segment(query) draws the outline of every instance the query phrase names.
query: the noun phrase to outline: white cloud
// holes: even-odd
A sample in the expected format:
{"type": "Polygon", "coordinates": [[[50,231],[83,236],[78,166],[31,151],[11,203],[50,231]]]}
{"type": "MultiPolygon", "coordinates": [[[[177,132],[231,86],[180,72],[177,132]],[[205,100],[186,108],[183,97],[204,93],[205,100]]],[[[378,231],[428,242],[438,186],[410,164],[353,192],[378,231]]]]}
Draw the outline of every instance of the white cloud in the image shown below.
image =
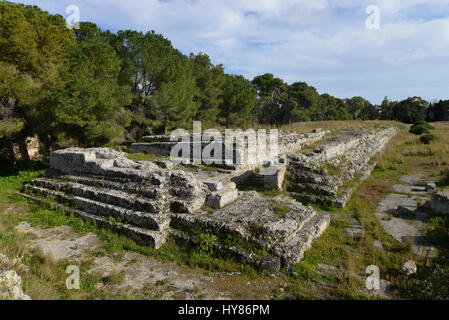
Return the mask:
{"type": "Polygon", "coordinates": [[[241,73],[250,78],[258,74],[270,72],[290,82],[305,81],[313,85],[321,92],[327,92],[343,98],[360,94],[375,102],[380,102],[385,95],[401,99],[413,94],[429,99],[436,98],[449,98],[449,91],[443,86],[449,67],[449,0],[222,0],[108,0],[46,0],[36,1],[30,0],[24,2],[38,5],[48,11],[64,15],[65,7],[71,3],[80,6],[82,20],[94,21],[103,28],[120,29],[154,30],[170,39],[176,47],[185,53],[202,51],[210,55],[214,63],[223,63],[227,71],[241,73]],[[365,8],[369,5],[378,5],[381,13],[381,25],[379,30],[366,30],[365,25],[366,15],[365,8]]]}

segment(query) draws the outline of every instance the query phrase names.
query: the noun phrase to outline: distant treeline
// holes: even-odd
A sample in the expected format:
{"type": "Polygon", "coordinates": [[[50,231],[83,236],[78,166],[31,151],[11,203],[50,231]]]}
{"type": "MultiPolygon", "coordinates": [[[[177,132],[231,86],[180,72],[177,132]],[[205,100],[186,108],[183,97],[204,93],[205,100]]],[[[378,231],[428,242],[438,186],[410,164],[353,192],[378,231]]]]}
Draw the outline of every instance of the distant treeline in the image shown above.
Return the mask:
{"type": "Polygon", "coordinates": [[[386,100],[380,105],[373,105],[362,97],[340,99],[327,94],[319,94],[315,88],[303,82],[288,83],[268,73],[249,80],[242,76],[226,74],[222,65],[214,65],[205,53],[185,55],[173,47],[170,41],[153,31],[145,33],[129,30],[113,33],[101,30],[93,23],[85,22],[76,30],[68,29],[62,16],[48,14],[37,7],[5,2],[0,4],[0,150],[15,165],[13,144],[18,145],[23,159],[31,167],[25,142],[28,137],[37,135],[48,153],[54,149],[69,146],[100,146],[125,140],[139,140],[143,135],[151,133],[166,133],[177,127],[190,129],[193,120],[201,120],[204,127],[246,127],[256,125],[281,125],[301,121],[338,120],[370,120],[377,119],[394,120],[411,123],[417,120],[449,121],[449,101],[430,103],[416,96],[399,102],[386,100]]]}

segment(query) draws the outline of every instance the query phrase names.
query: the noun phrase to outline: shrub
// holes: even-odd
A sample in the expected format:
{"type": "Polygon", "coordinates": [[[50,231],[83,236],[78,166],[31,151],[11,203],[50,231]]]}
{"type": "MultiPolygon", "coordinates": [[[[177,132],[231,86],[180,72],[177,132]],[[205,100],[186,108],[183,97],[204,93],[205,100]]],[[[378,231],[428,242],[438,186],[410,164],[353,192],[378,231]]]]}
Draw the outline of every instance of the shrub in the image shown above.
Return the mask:
{"type": "Polygon", "coordinates": [[[448,168],[446,169],[445,169],[441,172],[442,178],[440,181],[440,185],[445,186],[449,186],[449,168],[448,168]]]}
{"type": "Polygon", "coordinates": [[[422,121],[418,121],[413,124],[409,132],[417,135],[426,134],[430,133],[430,130],[436,129],[428,123],[424,121],[420,120],[422,121]]]}
{"type": "Polygon", "coordinates": [[[412,126],[409,132],[414,134],[416,135],[429,134],[430,132],[428,128],[424,126],[420,125],[416,126],[412,126]]]}
{"type": "Polygon", "coordinates": [[[419,121],[414,122],[413,126],[411,127],[418,126],[423,126],[430,130],[436,129],[434,127],[427,122],[422,120],[421,120],[419,121]]]}
{"type": "Polygon", "coordinates": [[[425,144],[429,144],[433,141],[437,140],[437,137],[435,135],[431,134],[426,134],[428,135],[421,136],[420,139],[419,139],[421,143],[425,144]]]}
{"type": "Polygon", "coordinates": [[[428,269],[425,273],[422,273],[415,278],[402,278],[394,285],[399,292],[402,298],[422,300],[426,299],[439,300],[447,300],[449,293],[449,266],[445,264],[435,264],[428,269]]]}

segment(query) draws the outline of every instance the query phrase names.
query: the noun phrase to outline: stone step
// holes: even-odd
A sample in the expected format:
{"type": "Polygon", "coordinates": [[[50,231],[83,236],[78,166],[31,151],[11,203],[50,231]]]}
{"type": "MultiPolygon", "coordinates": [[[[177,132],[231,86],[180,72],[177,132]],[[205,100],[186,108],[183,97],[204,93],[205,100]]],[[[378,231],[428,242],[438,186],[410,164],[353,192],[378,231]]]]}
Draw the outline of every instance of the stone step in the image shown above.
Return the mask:
{"type": "Polygon", "coordinates": [[[70,182],[98,188],[103,188],[120,191],[128,193],[138,194],[147,198],[154,199],[163,197],[163,192],[160,185],[160,181],[155,184],[150,185],[143,183],[136,183],[120,181],[113,181],[106,179],[93,177],[79,176],[66,176],[61,179],[65,179],[70,182]]]}
{"type": "MultiPolygon", "coordinates": [[[[92,223],[98,227],[106,227],[129,237],[138,243],[144,245],[148,245],[158,250],[166,241],[170,231],[169,229],[158,231],[137,227],[132,225],[119,223],[107,220],[106,218],[95,215],[79,210],[68,208],[60,204],[52,204],[52,205],[62,209],[69,213],[81,218],[92,223]]],[[[20,195],[30,200],[42,203],[48,203],[48,200],[41,197],[31,196],[31,195],[19,192],[20,195]]]]}
{"type": "MultiPolygon", "coordinates": [[[[241,263],[254,263],[253,259],[253,255],[240,248],[233,246],[229,247],[218,243],[214,243],[212,244],[214,252],[224,254],[233,258],[237,261],[241,263]]],[[[172,229],[172,233],[171,235],[176,242],[180,245],[188,245],[199,246],[204,242],[196,236],[185,232],[184,231],[172,229]]]]}
{"type": "Polygon", "coordinates": [[[253,244],[258,248],[267,250],[280,243],[284,243],[290,241],[304,225],[305,225],[316,215],[316,211],[311,208],[295,202],[289,203],[267,199],[252,199],[243,197],[225,208],[210,213],[206,212],[201,212],[191,215],[177,214],[179,215],[172,215],[171,226],[174,229],[184,230],[188,231],[198,228],[219,236],[224,235],[231,235],[253,244]],[[280,218],[274,211],[280,205],[286,206],[290,207],[290,211],[280,218]]]}
{"type": "Polygon", "coordinates": [[[31,192],[35,194],[40,194],[46,196],[55,197],[57,201],[76,206],[80,209],[87,213],[108,218],[111,217],[115,218],[135,226],[149,229],[162,231],[168,229],[170,222],[170,213],[152,214],[131,210],[97,201],[77,196],[68,195],[63,192],[33,185],[25,185],[24,187],[27,192],[31,192]]]}
{"type": "Polygon", "coordinates": [[[334,185],[335,186],[328,186],[320,184],[308,183],[294,183],[288,182],[286,185],[286,190],[290,192],[299,193],[306,193],[316,195],[331,197],[336,197],[338,192],[338,186],[334,185]]]}
{"type": "Polygon", "coordinates": [[[156,213],[168,211],[168,206],[164,200],[153,200],[142,197],[136,194],[131,194],[124,192],[111,189],[88,186],[82,184],[51,180],[44,178],[40,178],[32,181],[31,184],[48,189],[57,191],[61,191],[68,195],[90,199],[96,201],[114,205],[125,208],[145,212],[156,213]]]}
{"type": "Polygon", "coordinates": [[[309,220],[291,240],[285,243],[281,243],[272,249],[272,253],[281,258],[283,266],[287,266],[297,264],[303,259],[305,252],[311,248],[312,242],[322,234],[330,224],[330,216],[326,214],[318,214],[309,220]]]}
{"type": "Polygon", "coordinates": [[[234,182],[230,182],[220,190],[216,191],[213,192],[208,195],[207,200],[210,207],[219,209],[222,208],[236,200],[238,197],[238,190],[236,189],[236,185],[234,182]]]}
{"type": "MultiPolygon", "coordinates": [[[[300,201],[319,203],[326,205],[332,205],[338,207],[344,207],[351,196],[355,186],[369,176],[375,166],[378,153],[381,151],[389,140],[396,132],[394,129],[386,129],[373,133],[363,133],[362,138],[363,149],[356,146],[349,147],[352,144],[346,144],[346,138],[342,140],[344,145],[345,153],[343,158],[329,160],[325,157],[321,157],[317,154],[307,157],[303,155],[289,155],[290,159],[288,168],[286,188],[294,198],[300,201]],[[324,169],[329,165],[339,169],[339,170],[329,174],[324,169]],[[320,166],[324,170],[316,170],[320,166]]],[[[340,145],[334,141],[328,144],[334,147],[340,145]]]]}

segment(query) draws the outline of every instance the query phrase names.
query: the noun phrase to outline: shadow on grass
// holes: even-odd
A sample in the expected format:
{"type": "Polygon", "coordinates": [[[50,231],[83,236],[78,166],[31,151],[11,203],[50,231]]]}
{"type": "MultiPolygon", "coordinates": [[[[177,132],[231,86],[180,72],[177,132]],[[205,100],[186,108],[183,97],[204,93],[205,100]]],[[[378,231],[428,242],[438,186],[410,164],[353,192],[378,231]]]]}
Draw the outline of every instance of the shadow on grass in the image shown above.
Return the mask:
{"type": "MultiPolygon", "coordinates": [[[[23,160],[19,159],[17,162],[17,166],[15,170],[12,167],[10,162],[5,160],[0,160],[0,177],[9,177],[18,175],[19,172],[24,171],[29,171],[26,166],[23,160]]],[[[33,160],[32,162],[34,170],[35,171],[40,171],[45,170],[49,168],[49,161],[47,160],[38,160],[40,161],[33,160]]]]}

